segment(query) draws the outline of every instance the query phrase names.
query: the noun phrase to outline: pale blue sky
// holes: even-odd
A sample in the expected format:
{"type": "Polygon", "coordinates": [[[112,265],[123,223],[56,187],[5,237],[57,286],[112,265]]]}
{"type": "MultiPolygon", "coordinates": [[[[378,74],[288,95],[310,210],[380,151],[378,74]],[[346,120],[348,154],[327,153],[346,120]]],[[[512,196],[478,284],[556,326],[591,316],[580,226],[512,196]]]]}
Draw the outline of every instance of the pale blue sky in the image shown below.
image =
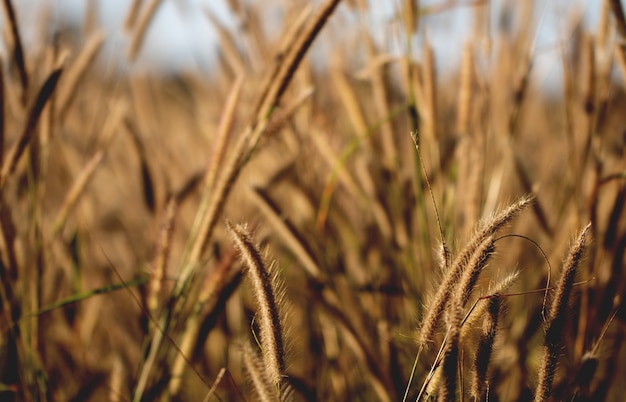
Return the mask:
{"type": "MultiPolygon", "coordinates": [[[[145,69],[169,71],[182,68],[209,71],[215,56],[216,38],[215,32],[202,11],[208,7],[225,23],[235,28],[235,23],[228,13],[224,0],[163,0],[150,27],[141,54],[132,69],[139,70],[145,69]]],[[[128,34],[123,32],[122,25],[130,5],[131,0],[14,0],[21,21],[37,21],[36,14],[43,4],[52,7],[52,27],[64,20],[80,24],[87,1],[98,1],[101,22],[108,35],[108,45],[105,59],[124,60],[128,47],[128,34]]],[[[535,12],[541,16],[535,63],[536,78],[550,84],[559,81],[560,69],[558,41],[567,28],[566,18],[576,6],[580,9],[587,25],[594,25],[600,6],[600,0],[539,0],[535,12]]],[[[444,70],[451,70],[457,65],[465,37],[470,25],[472,8],[463,6],[471,0],[458,0],[450,10],[424,18],[421,25],[426,29],[420,35],[425,32],[437,52],[438,65],[444,70]]],[[[401,0],[370,0],[371,11],[369,22],[375,32],[380,32],[382,38],[401,0]]],[[[494,26],[499,13],[497,11],[506,0],[492,0],[494,26]]],[[[443,4],[448,0],[420,0],[420,6],[443,4]]],[[[21,24],[22,28],[28,31],[28,24],[21,24]]],[[[29,32],[24,32],[25,37],[29,38],[29,32]]]]}
{"type": "MultiPolygon", "coordinates": [[[[220,0],[163,0],[148,30],[140,56],[135,64],[135,69],[160,69],[166,71],[182,68],[208,68],[215,54],[216,36],[215,31],[204,15],[204,9],[209,9],[227,24],[230,20],[227,9],[220,0]]],[[[123,31],[122,26],[131,3],[131,0],[22,0],[14,2],[21,24],[26,44],[33,36],[34,30],[23,22],[41,20],[36,16],[42,12],[42,7],[51,7],[50,31],[54,31],[57,27],[67,22],[80,25],[85,12],[87,1],[97,1],[100,21],[107,34],[107,57],[124,60],[127,53],[129,42],[129,34],[123,31]]]]}

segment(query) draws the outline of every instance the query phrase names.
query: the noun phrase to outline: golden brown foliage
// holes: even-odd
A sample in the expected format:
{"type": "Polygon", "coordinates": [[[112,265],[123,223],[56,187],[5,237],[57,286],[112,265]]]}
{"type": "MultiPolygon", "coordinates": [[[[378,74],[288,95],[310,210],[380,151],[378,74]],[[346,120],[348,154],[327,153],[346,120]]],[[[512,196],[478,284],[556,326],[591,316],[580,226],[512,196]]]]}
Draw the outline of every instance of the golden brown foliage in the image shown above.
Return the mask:
{"type": "MultiPolygon", "coordinates": [[[[429,38],[430,23],[457,6],[448,1],[420,7],[418,2],[403,0],[383,31],[370,24],[370,1],[228,1],[239,24],[235,32],[207,10],[207,24],[215,25],[222,44],[216,66],[209,72],[112,72],[102,60],[108,37],[97,23],[96,6],[88,7],[84,31],[23,42],[25,19],[15,1],[3,0],[5,28],[0,93],[0,399],[9,401],[124,400],[401,400],[453,400],[470,395],[477,400],[615,400],[626,392],[621,378],[626,372],[623,308],[626,226],[625,51],[626,23],[620,1],[605,0],[596,32],[579,23],[579,13],[563,16],[561,51],[563,94],[545,91],[532,66],[542,49],[535,47],[537,1],[506,2],[499,27],[490,25],[491,2],[470,2],[473,28],[455,54],[459,71],[442,70],[439,49],[429,38]],[[264,27],[273,6],[284,10],[282,24],[273,31],[264,27]],[[271,276],[259,250],[266,247],[277,261],[271,276]],[[568,241],[589,221],[560,270],[560,258],[568,253],[568,241]],[[248,222],[248,226],[220,224],[225,221],[248,222]],[[284,285],[284,294],[273,286],[278,278],[284,285]],[[281,316],[280,307],[289,308],[288,320],[281,316]]],[[[124,27],[129,42],[115,57],[138,59],[161,0],[130,1],[124,27]]]]}

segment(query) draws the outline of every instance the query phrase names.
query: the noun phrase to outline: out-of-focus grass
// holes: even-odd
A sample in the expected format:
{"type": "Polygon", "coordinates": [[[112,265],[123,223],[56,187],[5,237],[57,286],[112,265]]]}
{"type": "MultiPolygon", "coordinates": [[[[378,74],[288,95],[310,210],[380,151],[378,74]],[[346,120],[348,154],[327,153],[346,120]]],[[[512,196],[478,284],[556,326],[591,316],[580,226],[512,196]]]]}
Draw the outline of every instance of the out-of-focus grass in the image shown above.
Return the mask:
{"type": "MultiPolygon", "coordinates": [[[[615,77],[625,72],[620,2],[604,1],[600,26],[592,33],[579,26],[562,45],[563,96],[548,95],[530,79],[534,20],[529,12],[519,12],[515,31],[483,29],[490,3],[472,4],[477,28],[467,40],[458,74],[437,71],[432,48],[418,21],[434,11],[403,2],[388,39],[408,51],[391,55],[364,21],[354,24],[354,17],[366,14],[365,1],[347,2],[333,12],[334,1],[313,7],[284,1],[283,35],[269,36],[262,27],[268,7],[261,2],[229,4],[241,23],[241,32],[220,29],[222,50],[219,67],[211,75],[111,75],[94,61],[104,38],[97,26],[86,26],[73,45],[41,37],[38,53],[20,45],[18,18],[4,39],[12,51],[3,56],[1,86],[0,311],[0,394],[3,400],[246,400],[265,394],[300,400],[405,400],[470,397],[521,401],[548,394],[555,400],[613,400],[622,395],[624,313],[621,304],[626,229],[622,215],[626,197],[623,87],[615,77]],[[257,250],[285,285],[276,307],[284,316],[284,361],[281,381],[264,379],[263,305],[236,257],[240,250],[257,250]],[[499,210],[531,193],[535,198],[514,220],[477,240],[499,210]],[[250,241],[234,246],[223,222],[249,222],[250,241]],[[589,221],[591,226],[573,250],[575,279],[560,273],[572,241],[589,221]],[[321,68],[314,68],[306,52],[311,42],[332,50],[321,68]],[[547,388],[540,361],[558,362],[547,388]],[[493,250],[482,257],[479,252],[487,236],[493,250]],[[475,277],[460,278],[474,267],[475,277]],[[476,385],[474,375],[488,382],[476,385]]],[[[138,52],[141,48],[141,18],[150,19],[150,3],[140,7],[126,25],[138,52]]],[[[535,7],[533,2],[519,2],[510,7],[535,7]]]]}

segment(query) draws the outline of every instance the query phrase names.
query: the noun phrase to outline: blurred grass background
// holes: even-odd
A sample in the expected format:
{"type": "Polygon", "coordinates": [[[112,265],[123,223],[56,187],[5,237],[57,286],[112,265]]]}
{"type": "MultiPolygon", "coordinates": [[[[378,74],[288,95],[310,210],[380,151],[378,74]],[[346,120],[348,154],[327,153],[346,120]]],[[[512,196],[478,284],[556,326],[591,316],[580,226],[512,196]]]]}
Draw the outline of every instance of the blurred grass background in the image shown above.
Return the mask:
{"type": "MultiPolygon", "coordinates": [[[[12,1],[5,0],[4,51],[2,55],[0,252],[2,289],[0,383],[3,400],[148,400],[255,399],[242,359],[242,344],[254,342],[256,306],[222,221],[249,222],[269,261],[276,260],[285,291],[288,381],[297,400],[400,400],[405,393],[416,354],[421,318],[443,274],[438,251],[443,241],[456,255],[469,240],[476,225],[523,195],[534,193],[537,199],[504,232],[528,237],[504,237],[497,242],[496,253],[474,291],[475,300],[516,270],[521,273],[505,299],[489,373],[489,400],[530,400],[534,393],[543,333],[542,302],[548,271],[554,282],[573,237],[590,221],[592,238],[577,278],[553,392],[555,400],[619,400],[624,391],[623,310],[618,308],[623,290],[626,121],[623,117],[626,27],[619,1],[597,1],[598,25],[583,24],[584,10],[565,6],[561,19],[541,18],[546,7],[542,1],[474,2],[397,2],[383,29],[370,26],[371,5],[362,0],[340,2],[276,103],[263,103],[263,89],[279,81],[271,74],[285,65],[294,46],[288,42],[314,20],[322,2],[229,2],[227,8],[239,23],[234,30],[210,12],[204,15],[220,37],[215,67],[210,71],[158,72],[156,68],[131,73],[97,62],[106,42],[96,7],[88,7],[82,24],[52,36],[44,29],[26,42],[20,35],[32,22],[22,14],[11,20],[12,1]],[[460,8],[468,8],[468,32],[461,45],[438,50],[422,23],[460,8]],[[534,80],[541,24],[558,24],[556,72],[534,80]],[[197,229],[213,199],[217,203],[215,228],[204,239],[197,229]],[[259,128],[260,141],[236,148],[249,128],[259,128]],[[582,372],[590,355],[598,362],[595,372],[582,372]],[[224,374],[215,391],[208,391],[219,373],[224,374]],[[416,133],[421,161],[410,133],[416,133]]],[[[158,1],[130,1],[121,32],[129,40],[109,51],[122,61],[139,57],[158,1]]],[[[407,394],[414,401],[438,351],[423,350],[407,394]]],[[[478,332],[465,341],[459,368],[469,367],[478,332]]]]}

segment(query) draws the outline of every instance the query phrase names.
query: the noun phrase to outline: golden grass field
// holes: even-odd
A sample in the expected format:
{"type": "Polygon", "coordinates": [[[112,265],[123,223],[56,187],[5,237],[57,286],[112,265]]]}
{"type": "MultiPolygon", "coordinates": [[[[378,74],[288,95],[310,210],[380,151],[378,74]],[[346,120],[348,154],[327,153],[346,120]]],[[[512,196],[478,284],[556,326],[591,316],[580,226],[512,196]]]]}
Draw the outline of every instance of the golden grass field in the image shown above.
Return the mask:
{"type": "MultiPolygon", "coordinates": [[[[277,36],[264,31],[265,3],[230,0],[229,7],[242,23],[235,33],[207,13],[220,35],[219,66],[209,74],[124,74],[97,62],[106,37],[92,6],[80,30],[68,35],[23,42],[23,20],[10,0],[3,0],[5,47],[0,86],[0,399],[4,401],[227,401],[254,400],[335,401],[518,400],[621,401],[626,393],[625,311],[622,305],[626,240],[626,127],[624,87],[626,68],[626,21],[620,0],[598,1],[600,24],[590,32],[574,9],[564,15],[559,70],[564,92],[550,95],[531,79],[538,20],[532,16],[542,2],[508,1],[511,25],[490,30],[490,1],[471,2],[470,30],[464,46],[456,51],[460,69],[444,73],[436,68],[435,51],[420,25],[424,18],[462,5],[449,1],[423,8],[411,1],[397,1],[398,16],[389,22],[387,36],[401,52],[386,50],[367,23],[366,0],[274,1],[285,13],[277,36]],[[314,69],[310,47],[325,57],[314,69]]],[[[131,62],[139,55],[159,0],[131,1],[123,28],[129,42],[118,54],[131,62]]]]}

